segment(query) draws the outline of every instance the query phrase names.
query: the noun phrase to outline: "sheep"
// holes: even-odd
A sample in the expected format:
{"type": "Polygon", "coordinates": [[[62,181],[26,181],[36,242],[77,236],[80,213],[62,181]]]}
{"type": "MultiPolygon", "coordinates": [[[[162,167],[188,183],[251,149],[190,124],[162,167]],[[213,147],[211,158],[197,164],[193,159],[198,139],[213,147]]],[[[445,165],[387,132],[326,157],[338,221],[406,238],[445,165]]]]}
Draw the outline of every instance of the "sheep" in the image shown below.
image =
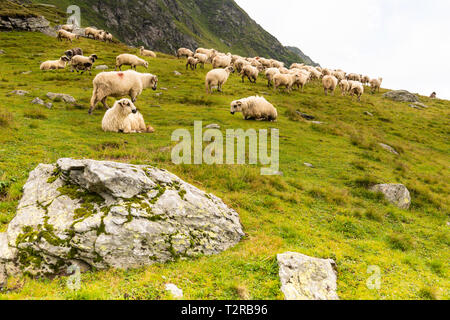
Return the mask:
{"type": "Polygon", "coordinates": [[[58,31],[57,38],[59,41],[63,41],[63,39],[65,39],[70,42],[71,42],[76,39],[79,39],[80,37],[80,36],[61,29],[61,30],[58,31]]]}
{"type": "Polygon", "coordinates": [[[93,81],[93,93],[90,106],[89,114],[92,114],[98,102],[102,102],[105,108],[109,109],[105,101],[109,96],[116,97],[131,96],[133,104],[144,89],[148,88],[157,89],[158,77],[148,73],[139,73],[133,70],[129,70],[124,72],[103,72],[97,75],[93,81]]]}
{"type": "Polygon", "coordinates": [[[238,73],[242,73],[241,72],[246,65],[252,65],[247,60],[241,59],[239,59],[234,62],[234,65],[235,69],[238,73]]]}
{"type": "Polygon", "coordinates": [[[322,70],[322,74],[323,78],[325,76],[331,76],[332,74],[331,70],[330,70],[326,68],[322,70]]]}
{"type": "Polygon", "coordinates": [[[177,56],[178,60],[180,58],[186,57],[184,58],[194,57],[194,53],[189,49],[185,48],[179,48],[177,51],[177,56]]]}
{"type": "Polygon", "coordinates": [[[137,109],[133,102],[128,99],[121,99],[123,100],[116,101],[113,107],[106,112],[103,118],[102,123],[102,129],[106,132],[127,133],[125,134],[134,133],[151,133],[155,130],[150,126],[146,126],[144,119],[142,115],[137,109]]]}
{"type": "Polygon", "coordinates": [[[320,79],[322,75],[322,73],[317,70],[318,69],[312,68],[310,72],[311,72],[310,79],[313,80],[320,80],[320,79]]]}
{"type": "Polygon", "coordinates": [[[271,60],[259,57],[255,58],[255,60],[259,62],[262,66],[266,68],[270,68],[274,67],[275,68],[279,68],[276,66],[272,66],[272,62],[271,60]]]}
{"type": "Polygon", "coordinates": [[[290,69],[296,69],[294,68],[301,69],[304,65],[302,62],[301,64],[297,63],[293,63],[292,65],[291,63],[290,69]]]}
{"type": "Polygon", "coordinates": [[[208,56],[204,54],[200,53],[196,53],[193,57],[199,61],[199,63],[200,65],[201,63],[203,70],[206,62],[207,64],[208,58],[208,56]]]}
{"type": "Polygon", "coordinates": [[[247,66],[244,66],[240,73],[242,77],[242,81],[243,83],[246,76],[248,78],[250,82],[256,83],[259,73],[259,72],[258,68],[256,68],[250,65],[245,65],[247,66]]]}
{"type": "Polygon", "coordinates": [[[304,87],[307,83],[310,77],[311,72],[304,71],[306,72],[299,72],[294,83],[294,85],[297,85],[297,87],[299,90],[301,86],[302,92],[304,92],[304,87]]]}
{"type": "Polygon", "coordinates": [[[217,55],[213,58],[212,62],[212,66],[214,69],[221,68],[226,68],[230,66],[231,64],[232,59],[230,56],[222,55],[217,55]]]}
{"type": "Polygon", "coordinates": [[[351,73],[347,75],[346,78],[348,80],[361,82],[361,76],[357,74],[353,73],[351,73]]]}
{"type": "Polygon", "coordinates": [[[284,67],[280,68],[279,69],[280,73],[283,74],[289,74],[290,72],[290,70],[284,67]]]}
{"type": "Polygon", "coordinates": [[[339,83],[339,84],[341,91],[342,96],[344,96],[349,92],[350,86],[349,82],[346,80],[341,80],[339,83]]]}
{"type": "Polygon", "coordinates": [[[217,86],[219,92],[222,92],[222,87],[227,81],[231,73],[234,73],[235,71],[233,67],[228,67],[224,69],[214,69],[209,72],[206,76],[205,85],[207,94],[211,94],[212,92],[212,87],[217,86]]]}
{"type": "Polygon", "coordinates": [[[50,61],[46,61],[41,64],[40,66],[40,70],[50,70],[61,69],[65,69],[67,64],[70,60],[67,56],[63,56],[58,60],[50,61]]]}
{"type": "Polygon", "coordinates": [[[85,36],[88,38],[90,38],[91,35],[93,39],[97,39],[103,31],[104,30],[98,30],[94,28],[90,27],[87,27],[85,30],[85,36]]]}
{"type": "Polygon", "coordinates": [[[271,64],[271,67],[279,68],[283,68],[284,67],[284,63],[273,59],[270,60],[271,64]]]}
{"type": "Polygon", "coordinates": [[[71,61],[72,71],[73,73],[76,69],[77,72],[82,71],[81,74],[85,73],[83,72],[88,70],[90,75],[91,74],[91,70],[93,65],[98,58],[99,57],[95,54],[90,55],[92,56],[86,57],[81,55],[77,55],[73,57],[72,57],[71,61]]]}
{"type": "Polygon", "coordinates": [[[106,31],[102,33],[100,37],[100,40],[107,42],[111,42],[112,44],[113,40],[113,35],[110,33],[106,31]]]}
{"type": "Polygon", "coordinates": [[[61,29],[69,32],[73,32],[73,31],[75,28],[75,26],[73,25],[63,25],[59,28],[61,29]]]}
{"type": "Polygon", "coordinates": [[[437,98],[437,94],[438,93],[434,92],[430,95],[430,99],[436,99],[437,98]]]}
{"type": "Polygon", "coordinates": [[[361,80],[361,81],[364,85],[368,85],[370,82],[370,77],[368,76],[363,76],[361,80]]]}
{"type": "Polygon", "coordinates": [[[380,78],[376,79],[372,79],[370,82],[371,88],[372,93],[374,93],[378,90],[379,93],[380,91],[381,86],[383,79],[384,78],[380,78]]]}
{"type": "Polygon", "coordinates": [[[132,69],[136,70],[137,66],[142,66],[148,69],[148,62],[134,55],[128,54],[122,54],[116,57],[116,66],[115,70],[119,69],[121,72],[121,67],[124,65],[130,65],[132,69]]]}
{"type": "Polygon", "coordinates": [[[349,87],[348,91],[352,97],[352,101],[355,94],[358,98],[358,101],[361,101],[361,97],[364,92],[364,87],[362,83],[355,81],[349,81],[349,87]]]}
{"type": "Polygon", "coordinates": [[[238,60],[242,59],[244,58],[238,55],[233,55],[231,56],[232,60],[232,64],[233,64],[238,60]]]}
{"type": "Polygon", "coordinates": [[[276,121],[278,117],[277,109],[263,97],[257,96],[252,96],[244,99],[233,101],[231,104],[231,114],[233,115],[238,112],[242,112],[245,120],[249,120],[253,119],[259,121],[276,121]]]}
{"type": "Polygon", "coordinates": [[[299,74],[283,74],[279,73],[281,74],[276,74],[273,76],[273,80],[274,90],[275,91],[281,86],[283,86],[288,90],[286,91],[291,92],[293,86],[299,78],[299,74]]]}
{"type": "Polygon", "coordinates": [[[336,77],[338,80],[339,81],[345,80],[345,73],[341,71],[335,71],[331,73],[333,74],[332,75],[336,77]]]}
{"type": "Polygon", "coordinates": [[[197,67],[197,65],[201,62],[197,59],[192,57],[187,58],[186,69],[187,71],[190,66],[191,70],[195,70],[197,67]]]}
{"type": "Polygon", "coordinates": [[[270,68],[265,70],[265,76],[268,81],[268,87],[270,88],[272,86],[273,82],[273,78],[276,74],[280,74],[280,72],[278,68],[270,68]]]}
{"type": "Polygon", "coordinates": [[[78,55],[82,56],[83,54],[83,50],[80,48],[74,48],[69,50],[68,50],[64,53],[67,57],[72,58],[74,56],[78,55]]]}
{"type": "Polygon", "coordinates": [[[156,54],[152,51],[148,50],[144,50],[146,49],[142,46],[139,48],[140,50],[139,52],[141,56],[156,58],[156,54]]]}
{"type": "Polygon", "coordinates": [[[324,89],[325,95],[327,96],[329,90],[334,96],[334,92],[338,83],[338,79],[335,77],[331,75],[327,75],[323,77],[322,81],[324,89]]]}
{"type": "Polygon", "coordinates": [[[217,56],[218,51],[214,49],[210,49],[198,48],[195,53],[201,53],[207,55],[208,59],[208,63],[212,62],[212,58],[213,59],[216,54],[217,56]]]}

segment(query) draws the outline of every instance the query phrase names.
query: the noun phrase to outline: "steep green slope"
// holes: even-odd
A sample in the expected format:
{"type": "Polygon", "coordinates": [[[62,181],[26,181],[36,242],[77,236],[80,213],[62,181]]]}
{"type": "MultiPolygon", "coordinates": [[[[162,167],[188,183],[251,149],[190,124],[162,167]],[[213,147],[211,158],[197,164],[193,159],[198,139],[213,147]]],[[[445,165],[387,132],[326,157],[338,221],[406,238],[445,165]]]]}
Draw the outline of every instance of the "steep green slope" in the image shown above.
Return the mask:
{"type": "MultiPolygon", "coordinates": [[[[163,284],[170,282],[182,288],[187,299],[282,299],[275,254],[293,251],[316,257],[336,259],[338,269],[338,294],[343,299],[450,299],[448,262],[450,240],[448,226],[450,208],[449,197],[449,101],[420,98],[431,108],[418,111],[405,104],[388,101],[379,94],[365,94],[360,103],[339,95],[325,97],[319,83],[308,84],[304,92],[278,93],[269,90],[260,78],[256,84],[243,83],[234,74],[224,88],[224,93],[207,96],[204,89],[204,75],[209,70],[184,71],[184,62],[162,54],[150,61],[149,71],[160,77],[159,91],[145,90],[136,104],[156,132],[152,135],[128,135],[104,133],[101,129],[102,109],[97,109],[92,117],[87,114],[94,76],[73,74],[67,71],[40,72],[40,61],[58,58],[70,45],[38,33],[0,33],[0,48],[6,52],[0,58],[0,228],[3,233],[13,216],[29,173],[40,163],[52,163],[60,157],[88,158],[151,165],[170,170],[185,180],[224,199],[227,204],[238,211],[247,236],[238,246],[219,255],[126,271],[108,270],[82,274],[82,290],[74,292],[66,288],[66,278],[32,279],[25,277],[10,279],[8,289],[0,294],[0,299],[34,298],[39,299],[167,299],[163,284]],[[194,120],[220,124],[224,133],[226,129],[261,129],[274,127],[280,129],[280,156],[282,176],[266,177],[260,175],[258,166],[173,165],[170,158],[171,134],[175,129],[186,128],[192,132],[194,120]],[[280,119],[275,123],[244,121],[240,115],[230,116],[229,105],[232,100],[255,94],[262,94],[278,108],[280,119]],[[413,205],[407,212],[385,202],[379,195],[368,192],[366,186],[377,182],[403,183],[412,191],[413,205]],[[55,101],[52,110],[29,103],[36,97],[44,98],[48,91],[72,94],[79,102],[74,106],[55,101]],[[382,284],[380,290],[367,289],[368,267],[373,265],[380,267],[382,284]],[[296,108],[315,117],[322,125],[300,120],[295,113],[296,108]],[[401,153],[398,157],[377,146],[379,142],[390,144],[401,153]],[[28,90],[30,94],[22,97],[8,94],[15,89],[28,90]],[[313,163],[314,169],[304,166],[304,162],[313,163]],[[364,115],[365,110],[371,112],[373,117],[364,115]],[[181,76],[174,75],[175,70],[183,72],[181,76]]],[[[98,63],[113,66],[116,54],[133,51],[122,44],[107,44],[82,38],[72,46],[81,46],[87,54],[96,53],[100,58],[98,63]]]]}
{"type": "Polygon", "coordinates": [[[200,46],[209,48],[213,47],[224,52],[232,52],[246,56],[263,56],[280,60],[288,63],[301,62],[303,58],[287,49],[274,37],[267,32],[247,15],[233,0],[150,0],[144,1],[130,0],[123,2],[112,0],[46,0],[64,10],[70,5],[78,5],[81,9],[83,26],[93,25],[108,30],[121,40],[130,45],[137,46],[144,45],[149,48],[166,53],[174,54],[179,47],[186,47],[194,49],[200,46]]]}

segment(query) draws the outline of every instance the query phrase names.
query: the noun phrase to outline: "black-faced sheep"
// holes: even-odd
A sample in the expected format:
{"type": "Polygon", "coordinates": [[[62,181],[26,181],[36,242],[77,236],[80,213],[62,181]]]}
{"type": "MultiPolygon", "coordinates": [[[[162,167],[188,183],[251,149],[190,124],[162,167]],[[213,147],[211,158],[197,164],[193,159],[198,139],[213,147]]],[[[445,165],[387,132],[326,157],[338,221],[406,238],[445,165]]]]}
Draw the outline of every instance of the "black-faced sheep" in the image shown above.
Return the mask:
{"type": "Polygon", "coordinates": [[[67,50],[64,54],[71,59],[74,56],[78,55],[82,56],[83,54],[83,50],[80,48],[72,48],[74,49],[67,50]]]}
{"type": "Polygon", "coordinates": [[[76,69],[77,72],[82,71],[81,73],[82,75],[85,71],[89,71],[89,74],[91,74],[92,67],[95,62],[98,58],[97,55],[93,54],[91,56],[87,57],[81,55],[77,55],[73,57],[72,56],[71,63],[72,68],[71,70],[73,73],[76,69]]]}
{"type": "Polygon", "coordinates": [[[88,39],[89,38],[92,36],[93,39],[98,39],[101,34],[103,31],[104,30],[99,30],[91,27],[87,27],[86,29],[85,27],[85,35],[88,39]]]}
{"type": "Polygon", "coordinates": [[[148,69],[148,62],[134,55],[130,54],[122,54],[116,57],[116,66],[115,70],[119,69],[120,70],[123,65],[130,65],[132,69],[136,70],[137,66],[142,66],[148,69]]]}
{"type": "Polygon", "coordinates": [[[134,133],[151,133],[155,130],[150,126],[146,126],[144,119],[142,115],[137,109],[133,103],[133,102],[128,99],[121,99],[123,100],[116,101],[113,107],[106,112],[103,118],[102,123],[102,129],[106,132],[127,133],[125,134],[134,133]]]}
{"type": "Polygon", "coordinates": [[[63,56],[58,60],[50,61],[46,61],[41,64],[40,66],[40,70],[48,70],[65,69],[67,65],[67,64],[70,60],[67,56],[63,56]]]}
{"type": "Polygon", "coordinates": [[[218,91],[222,93],[222,87],[227,81],[230,75],[230,74],[235,72],[233,67],[228,67],[224,69],[214,69],[212,70],[206,75],[205,84],[207,94],[211,94],[212,92],[212,88],[214,87],[218,87],[218,91]]]}
{"type": "Polygon", "coordinates": [[[242,112],[245,120],[270,121],[277,121],[278,115],[276,108],[263,97],[257,96],[252,97],[246,98],[239,100],[233,101],[231,104],[231,114],[233,115],[238,112],[242,112]]]}
{"type": "Polygon", "coordinates": [[[324,89],[325,95],[328,95],[329,90],[334,96],[334,92],[338,84],[338,79],[335,77],[331,75],[327,75],[323,77],[322,81],[324,89]]]}
{"type": "Polygon", "coordinates": [[[158,80],[157,76],[147,73],[144,74],[131,70],[123,72],[103,72],[97,75],[93,81],[93,93],[89,113],[91,115],[98,102],[102,102],[106,109],[107,107],[106,100],[109,96],[116,97],[131,96],[133,104],[144,89],[148,88],[157,89],[158,80]]]}

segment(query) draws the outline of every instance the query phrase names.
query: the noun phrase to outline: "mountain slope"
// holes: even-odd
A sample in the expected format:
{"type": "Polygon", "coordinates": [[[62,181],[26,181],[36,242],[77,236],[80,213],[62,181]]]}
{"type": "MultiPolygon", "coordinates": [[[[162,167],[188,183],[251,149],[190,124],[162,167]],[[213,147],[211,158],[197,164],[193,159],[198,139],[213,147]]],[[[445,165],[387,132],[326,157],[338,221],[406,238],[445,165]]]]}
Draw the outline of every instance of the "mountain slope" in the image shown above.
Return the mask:
{"type": "Polygon", "coordinates": [[[180,47],[186,47],[194,49],[200,46],[217,48],[218,50],[248,56],[263,56],[280,60],[289,64],[293,62],[302,62],[301,56],[287,49],[274,37],[266,31],[253,20],[232,0],[147,0],[143,1],[131,0],[127,1],[99,0],[49,0],[45,2],[54,4],[63,10],[73,3],[81,8],[83,26],[91,25],[109,30],[118,38],[129,45],[138,46],[143,45],[154,50],[172,54],[180,47]]]}
{"type": "Polygon", "coordinates": [[[303,53],[300,49],[296,47],[286,46],[285,48],[292,52],[301,58],[306,64],[314,66],[319,66],[319,64],[315,62],[308,56],[303,53]]]}

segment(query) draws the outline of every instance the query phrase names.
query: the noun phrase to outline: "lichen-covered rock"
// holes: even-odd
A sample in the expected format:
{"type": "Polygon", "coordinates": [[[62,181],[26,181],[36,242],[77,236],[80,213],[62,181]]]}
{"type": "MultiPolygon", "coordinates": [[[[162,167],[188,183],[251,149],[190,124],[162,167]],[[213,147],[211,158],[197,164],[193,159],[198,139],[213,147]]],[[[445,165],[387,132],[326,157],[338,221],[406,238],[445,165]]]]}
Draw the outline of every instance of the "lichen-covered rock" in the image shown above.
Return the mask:
{"type": "Polygon", "coordinates": [[[383,143],[379,143],[380,147],[389,152],[395,155],[399,155],[399,153],[391,146],[383,143]]]}
{"type": "Polygon", "coordinates": [[[116,268],[126,269],[143,267],[157,262],[161,263],[200,256],[217,254],[237,244],[244,235],[237,212],[227,207],[219,198],[202,191],[166,171],[151,167],[89,160],[60,159],[56,164],[47,165],[41,164],[33,171],[24,187],[24,194],[19,203],[16,216],[9,225],[6,234],[0,234],[0,265],[7,270],[6,274],[25,273],[37,276],[65,274],[68,266],[76,264],[86,270],[93,266],[97,269],[116,268]]]}
{"type": "Polygon", "coordinates": [[[65,102],[70,104],[74,104],[76,103],[76,99],[73,97],[67,94],[56,93],[48,92],[46,96],[50,99],[53,100],[61,100],[65,102]]]}
{"type": "Polygon", "coordinates": [[[337,275],[335,269],[335,262],[330,259],[321,259],[309,257],[299,253],[288,252],[277,256],[279,267],[279,274],[282,285],[281,289],[285,296],[285,300],[338,300],[337,289],[337,275]]]}
{"type": "Polygon", "coordinates": [[[409,190],[402,184],[380,184],[372,187],[370,190],[374,192],[379,192],[383,193],[386,199],[393,204],[402,209],[407,210],[411,207],[411,196],[409,190]]]}
{"type": "Polygon", "coordinates": [[[396,91],[391,91],[384,94],[383,97],[396,101],[401,102],[419,102],[419,98],[415,95],[405,90],[394,90],[396,91]]]}

